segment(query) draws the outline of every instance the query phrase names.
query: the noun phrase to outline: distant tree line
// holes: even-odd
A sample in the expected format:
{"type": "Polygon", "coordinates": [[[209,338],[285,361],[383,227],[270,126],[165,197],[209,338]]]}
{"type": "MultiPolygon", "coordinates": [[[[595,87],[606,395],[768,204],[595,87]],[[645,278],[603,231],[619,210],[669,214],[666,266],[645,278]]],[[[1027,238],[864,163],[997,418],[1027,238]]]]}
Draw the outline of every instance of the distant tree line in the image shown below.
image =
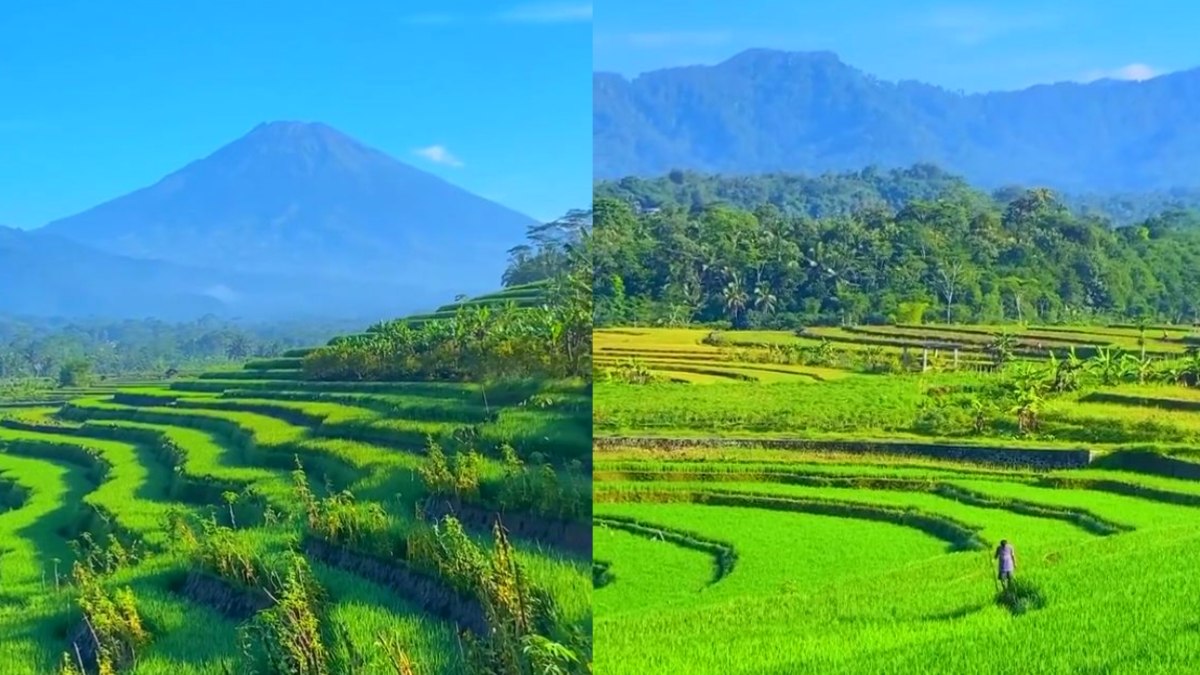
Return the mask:
{"type": "Polygon", "coordinates": [[[54,378],[72,381],[87,377],[164,373],[170,369],[196,369],[254,358],[276,356],[289,349],[322,344],[349,326],[306,322],[259,324],[244,324],[208,317],[189,322],[174,323],[151,319],[108,321],[77,321],[0,317],[0,380],[18,378],[54,378]]]}
{"type": "MultiPolygon", "coordinates": [[[[790,327],[821,324],[951,322],[1081,322],[1102,319],[1150,319],[1174,323],[1195,321],[1200,313],[1200,227],[1193,212],[1169,211],[1128,226],[1114,227],[1105,219],[1074,214],[1048,189],[1004,192],[1006,202],[979,191],[956,187],[933,199],[913,198],[893,207],[892,201],[864,202],[860,209],[831,209],[838,214],[817,218],[795,208],[789,214],[772,202],[749,208],[702,201],[646,209],[646,198],[631,193],[624,198],[604,196],[610,189],[598,189],[595,205],[595,265],[597,324],[723,322],[738,326],[790,327]]],[[[826,199],[815,192],[803,199],[826,199]]]]}
{"type": "Polygon", "coordinates": [[[527,231],[527,241],[510,249],[508,265],[502,277],[502,286],[509,287],[553,278],[569,272],[572,262],[572,250],[580,246],[592,226],[592,210],[576,209],[551,222],[532,226],[527,231]]]}
{"type": "Polygon", "coordinates": [[[506,285],[549,279],[546,301],[536,306],[462,304],[454,317],[415,323],[400,319],[376,325],[367,333],[339,338],[304,357],[304,367],[307,377],[319,380],[436,380],[485,381],[496,379],[538,377],[589,377],[591,373],[591,337],[593,314],[591,212],[574,210],[557,222],[530,228],[531,247],[514,255],[504,279],[506,285]]]}
{"type": "MultiPolygon", "coordinates": [[[[806,215],[815,219],[850,215],[873,209],[898,211],[912,202],[945,199],[974,202],[978,206],[986,206],[989,202],[1006,204],[1018,198],[1027,189],[1020,186],[1000,187],[989,194],[974,189],[963,179],[931,164],[916,164],[910,167],[889,169],[867,167],[858,171],[812,175],[785,173],[746,175],[707,174],[678,170],[663,176],[650,178],[630,177],[596,183],[595,197],[612,197],[631,203],[639,212],[675,207],[697,210],[721,204],[751,210],[770,203],[787,216],[806,215]]],[[[1106,219],[1115,226],[1135,224],[1169,211],[1188,211],[1200,209],[1200,189],[1179,189],[1138,193],[1094,194],[1061,194],[1056,197],[1075,215],[1106,219]]]]}

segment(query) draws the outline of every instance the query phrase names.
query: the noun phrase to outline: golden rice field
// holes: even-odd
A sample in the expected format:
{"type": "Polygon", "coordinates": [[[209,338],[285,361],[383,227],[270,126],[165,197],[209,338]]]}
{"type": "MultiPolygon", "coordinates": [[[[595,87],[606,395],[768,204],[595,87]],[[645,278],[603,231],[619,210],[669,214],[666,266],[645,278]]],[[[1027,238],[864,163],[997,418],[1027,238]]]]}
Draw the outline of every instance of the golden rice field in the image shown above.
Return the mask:
{"type": "MultiPolygon", "coordinates": [[[[711,332],[703,329],[605,329],[594,332],[594,360],[598,369],[617,367],[626,363],[635,362],[671,381],[687,383],[750,382],[816,382],[843,377],[845,373],[835,368],[790,364],[768,363],[744,359],[736,350],[717,347],[701,342],[711,332]]],[[[775,333],[753,333],[755,339],[775,333]]],[[[751,331],[741,336],[749,340],[751,331]]]]}
{"type": "Polygon", "coordinates": [[[815,350],[825,343],[827,351],[840,354],[877,353],[881,356],[906,356],[915,364],[928,357],[930,365],[946,369],[957,364],[965,368],[991,360],[987,347],[1001,334],[1010,334],[1015,358],[1044,359],[1051,350],[1060,356],[1071,350],[1085,358],[1099,349],[1119,350],[1128,353],[1168,359],[1183,357],[1191,345],[1200,345],[1200,335],[1190,328],[1170,327],[1093,326],[1083,327],[1049,326],[1022,327],[961,325],[949,326],[899,326],[807,327],[801,335],[786,331],[717,331],[721,345],[705,342],[715,331],[701,328],[620,328],[598,329],[595,333],[596,366],[610,368],[634,362],[675,382],[710,383],[733,380],[746,382],[821,381],[839,377],[835,358],[829,365],[785,363],[763,352],[772,348],[807,348],[815,350]]]}

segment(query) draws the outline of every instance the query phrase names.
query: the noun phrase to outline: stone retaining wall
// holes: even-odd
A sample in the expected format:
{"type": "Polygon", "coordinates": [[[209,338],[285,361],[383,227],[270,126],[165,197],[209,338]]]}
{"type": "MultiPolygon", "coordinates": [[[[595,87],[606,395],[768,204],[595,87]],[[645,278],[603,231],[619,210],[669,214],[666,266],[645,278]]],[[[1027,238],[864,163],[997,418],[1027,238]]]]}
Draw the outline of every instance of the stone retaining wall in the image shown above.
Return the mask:
{"type": "Polygon", "coordinates": [[[1176,458],[1151,452],[1124,451],[1109,455],[1098,462],[1098,466],[1139,472],[1174,478],[1179,478],[1193,480],[1200,480],[1200,463],[1176,458]]]}

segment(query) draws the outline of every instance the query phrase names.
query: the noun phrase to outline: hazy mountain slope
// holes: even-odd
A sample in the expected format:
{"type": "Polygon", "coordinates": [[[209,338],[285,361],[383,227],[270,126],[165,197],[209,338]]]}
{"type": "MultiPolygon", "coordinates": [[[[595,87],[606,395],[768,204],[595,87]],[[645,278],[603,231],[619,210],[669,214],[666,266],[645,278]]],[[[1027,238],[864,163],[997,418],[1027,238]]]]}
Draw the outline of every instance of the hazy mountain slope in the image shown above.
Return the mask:
{"type": "Polygon", "coordinates": [[[0,313],[45,316],[109,315],[116,316],[154,315],[165,318],[177,318],[221,311],[225,304],[215,296],[223,294],[220,279],[167,263],[132,259],[101,252],[55,236],[0,227],[0,313]]]}
{"type": "Polygon", "coordinates": [[[728,173],[845,171],[875,165],[886,168],[930,162],[988,188],[1008,184],[1043,184],[1071,191],[1145,190],[1197,184],[1200,167],[1200,69],[1172,74],[1141,82],[1060,83],[1011,92],[967,95],[916,82],[886,83],[841,62],[834,54],[750,50],[719,64],[658,70],[630,80],[600,72],[594,76],[594,165],[597,178],[661,174],[676,168],[728,173]]]}
{"type": "Polygon", "coordinates": [[[133,258],[105,252],[46,232],[30,232],[0,227],[0,313],[42,317],[74,317],[190,319],[207,314],[229,317],[265,319],[334,317],[376,319],[401,315],[438,304],[447,295],[420,287],[353,281],[327,281],[308,277],[259,274],[197,268],[167,262],[133,258]]]}

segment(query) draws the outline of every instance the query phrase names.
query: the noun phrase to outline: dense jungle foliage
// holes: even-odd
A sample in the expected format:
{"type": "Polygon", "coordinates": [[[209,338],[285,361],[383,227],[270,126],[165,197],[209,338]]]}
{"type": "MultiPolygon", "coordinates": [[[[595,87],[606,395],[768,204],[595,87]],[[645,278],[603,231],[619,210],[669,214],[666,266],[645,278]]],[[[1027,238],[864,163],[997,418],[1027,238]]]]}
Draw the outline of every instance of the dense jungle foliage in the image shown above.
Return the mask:
{"type": "MultiPolygon", "coordinates": [[[[595,250],[596,318],[598,325],[639,323],[677,325],[693,322],[726,322],[738,327],[793,327],[818,324],[1029,321],[1056,323],[1138,319],[1177,323],[1195,321],[1200,310],[1200,222],[1191,211],[1170,210],[1128,226],[1113,227],[1107,219],[1074,214],[1054,192],[1040,188],[989,195],[957,185],[930,199],[924,189],[897,187],[894,193],[879,187],[870,199],[834,187],[796,194],[797,204],[772,204],[775,177],[728,182],[745,187],[735,198],[743,204],[762,198],[752,209],[711,200],[715,179],[683,174],[639,185],[657,187],[678,180],[677,190],[695,196],[691,204],[645,208],[654,199],[627,192],[625,199],[603,196],[613,190],[603,186],[597,189],[595,250]],[[834,215],[813,217],[809,211],[834,215]]],[[[891,178],[909,176],[914,187],[922,184],[920,176],[900,173],[891,178]]]]}

